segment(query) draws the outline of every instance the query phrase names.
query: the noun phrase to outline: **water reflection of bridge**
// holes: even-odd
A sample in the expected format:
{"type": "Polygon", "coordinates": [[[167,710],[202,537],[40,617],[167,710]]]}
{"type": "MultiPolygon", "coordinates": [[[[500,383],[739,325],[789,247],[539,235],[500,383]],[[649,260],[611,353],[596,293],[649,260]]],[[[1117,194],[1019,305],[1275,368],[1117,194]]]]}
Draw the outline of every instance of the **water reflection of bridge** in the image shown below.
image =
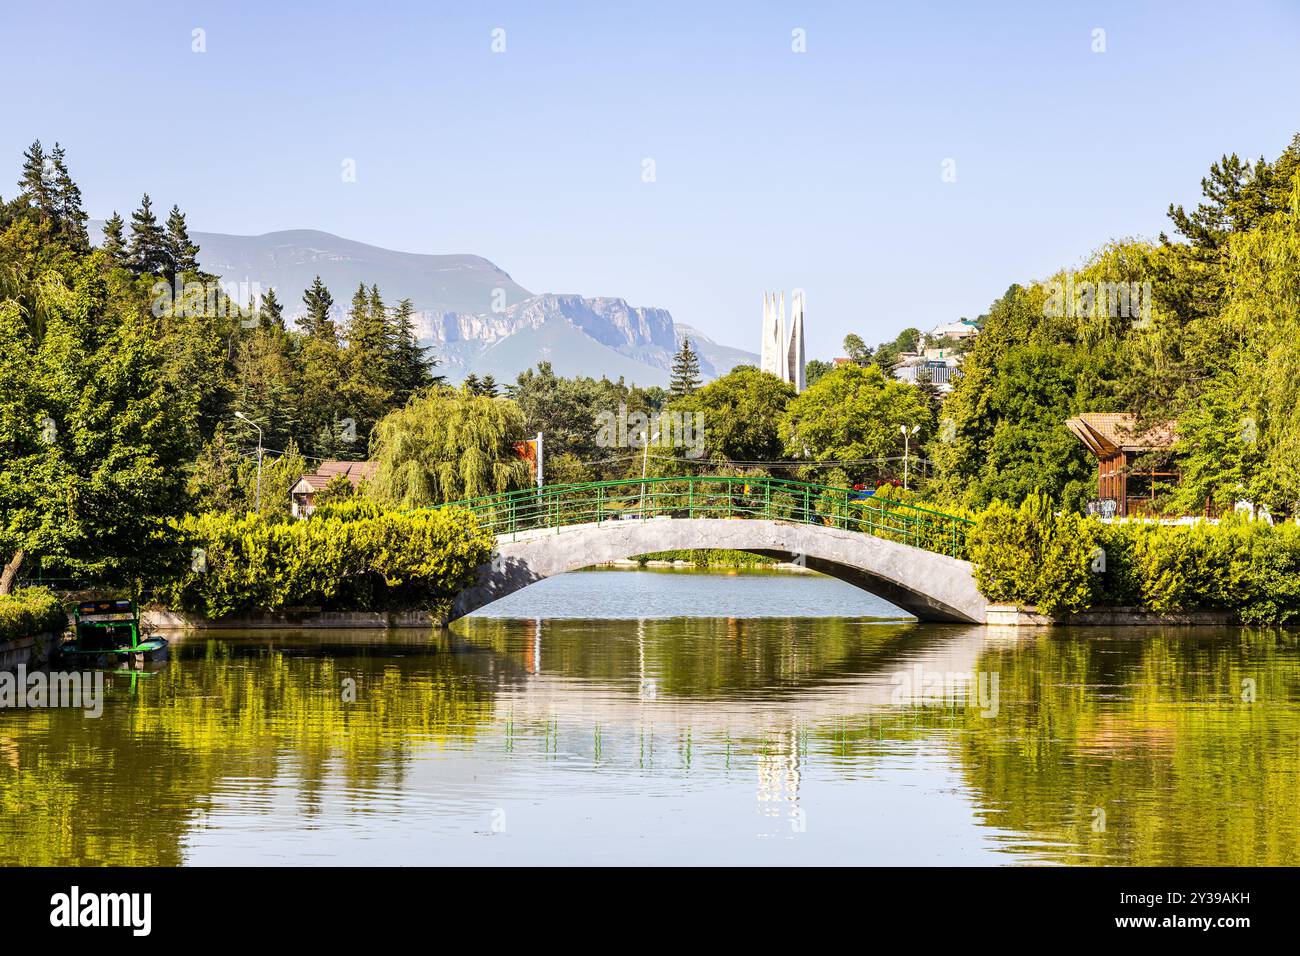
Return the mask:
{"type": "Polygon", "coordinates": [[[549,728],[568,727],[566,745],[587,750],[579,735],[591,734],[593,759],[618,762],[620,754],[644,769],[655,765],[656,741],[667,740],[680,768],[687,770],[707,752],[712,762],[725,758],[727,768],[738,769],[732,754],[754,774],[755,809],[761,821],[759,835],[778,839],[802,832],[806,825],[805,810],[801,802],[810,729],[833,729],[837,723],[860,727],[866,718],[903,714],[911,707],[941,703],[920,675],[969,675],[973,688],[980,657],[990,646],[989,631],[980,627],[946,627],[937,640],[932,629],[917,632],[919,640],[903,640],[892,652],[874,660],[869,670],[819,675],[816,679],[786,686],[753,688],[741,694],[692,697],[663,692],[657,662],[647,655],[647,621],[637,621],[636,667],[631,679],[602,681],[571,673],[547,672],[543,666],[544,625],[536,619],[527,645],[512,655],[522,671],[519,679],[501,684],[494,702],[495,715],[513,727],[542,724],[549,728]]]}
{"type": "Polygon", "coordinates": [[[975,675],[979,657],[993,643],[985,627],[954,627],[945,630],[943,639],[918,643],[913,650],[905,642],[896,652],[879,661],[870,673],[838,674],[815,682],[757,689],[749,696],[688,697],[661,693],[659,677],[645,655],[645,621],[637,621],[639,668],[637,683],[611,683],[543,671],[541,664],[542,621],[535,621],[533,639],[524,655],[524,681],[500,686],[494,701],[497,713],[509,713],[515,721],[558,721],[626,728],[652,727],[667,732],[705,727],[712,735],[729,735],[735,739],[757,738],[789,727],[860,718],[865,714],[940,702],[938,697],[916,678],[916,674],[975,675]]]}

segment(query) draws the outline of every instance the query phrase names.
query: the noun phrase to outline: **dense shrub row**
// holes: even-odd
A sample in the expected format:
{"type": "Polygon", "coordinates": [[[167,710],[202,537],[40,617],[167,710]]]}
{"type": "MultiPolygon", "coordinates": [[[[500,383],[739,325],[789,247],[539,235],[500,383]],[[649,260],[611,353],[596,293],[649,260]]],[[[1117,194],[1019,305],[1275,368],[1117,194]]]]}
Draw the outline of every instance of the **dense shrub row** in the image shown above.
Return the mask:
{"type": "Polygon", "coordinates": [[[187,570],[159,587],[154,597],[169,608],[211,617],[292,607],[356,610],[444,609],[456,593],[472,581],[474,569],[491,558],[492,541],[470,513],[455,508],[406,513],[385,511],[370,503],[357,501],[322,507],[309,520],[297,521],[262,516],[213,513],[185,519],[178,527],[193,558],[187,570]]]}
{"type": "Polygon", "coordinates": [[[62,632],[66,626],[66,613],[60,600],[51,590],[41,587],[18,588],[10,595],[0,595],[0,641],[7,641],[48,632],[62,632]]]}
{"type": "Polygon", "coordinates": [[[1300,525],[1274,525],[1233,516],[1216,524],[1168,525],[1144,522],[1105,523],[1072,513],[1054,514],[1046,499],[1035,493],[1017,508],[996,504],[980,515],[969,537],[977,584],[990,601],[1033,605],[1053,615],[1106,606],[1140,607],[1159,612],[1205,609],[1232,610],[1247,624],[1281,624],[1300,618],[1300,525]]]}

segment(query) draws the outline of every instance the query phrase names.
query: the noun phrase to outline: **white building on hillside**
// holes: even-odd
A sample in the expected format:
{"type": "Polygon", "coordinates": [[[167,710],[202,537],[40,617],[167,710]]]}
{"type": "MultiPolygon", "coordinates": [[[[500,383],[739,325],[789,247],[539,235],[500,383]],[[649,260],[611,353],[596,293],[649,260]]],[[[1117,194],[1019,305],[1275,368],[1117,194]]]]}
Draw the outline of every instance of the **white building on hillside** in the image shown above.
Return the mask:
{"type": "Polygon", "coordinates": [[[943,350],[927,349],[924,354],[914,353],[903,353],[891,372],[895,379],[912,384],[916,384],[928,380],[937,386],[939,391],[946,394],[952,390],[962,356],[958,355],[949,355],[940,358],[931,354],[943,350]]]}
{"type": "Polygon", "coordinates": [[[974,337],[980,332],[979,327],[976,323],[966,319],[962,319],[958,321],[937,326],[927,335],[932,339],[945,339],[958,341],[974,337]]]}

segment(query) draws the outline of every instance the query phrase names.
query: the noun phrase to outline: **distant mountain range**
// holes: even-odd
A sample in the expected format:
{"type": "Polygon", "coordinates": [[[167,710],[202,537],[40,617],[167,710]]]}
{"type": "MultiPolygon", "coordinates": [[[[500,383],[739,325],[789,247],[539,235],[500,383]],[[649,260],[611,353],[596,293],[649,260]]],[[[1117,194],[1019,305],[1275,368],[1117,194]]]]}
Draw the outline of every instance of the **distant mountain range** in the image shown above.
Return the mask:
{"type": "MultiPolygon", "coordinates": [[[[722,375],[738,364],[757,364],[757,354],[719,344],[691,328],[676,324],[665,309],[629,306],[622,298],[530,293],[489,260],[469,254],[427,255],[392,251],[313,230],[293,230],[250,236],[195,232],[201,268],[228,281],[275,289],[289,319],[297,319],[304,311],[300,296],[318,274],[333,294],[340,320],[358,284],[378,284],[387,304],[409,297],[416,306],[422,343],[433,347],[448,381],[458,382],[471,372],[492,375],[503,385],[539,361],[550,361],[557,374],[620,377],[643,386],[668,384],[672,359],[683,337],[689,336],[700,357],[702,375],[707,379],[722,375]]],[[[103,223],[92,223],[92,235],[98,236],[103,223]]]]}

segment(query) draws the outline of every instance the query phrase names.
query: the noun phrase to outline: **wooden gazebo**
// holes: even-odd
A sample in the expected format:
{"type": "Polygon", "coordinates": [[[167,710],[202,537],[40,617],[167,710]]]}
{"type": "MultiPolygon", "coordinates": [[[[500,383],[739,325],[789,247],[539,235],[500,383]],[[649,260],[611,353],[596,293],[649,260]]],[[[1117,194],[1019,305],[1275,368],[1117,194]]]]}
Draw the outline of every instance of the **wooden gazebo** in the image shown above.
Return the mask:
{"type": "Polygon", "coordinates": [[[1098,504],[1110,511],[1108,503],[1113,502],[1113,513],[1119,516],[1145,511],[1156,496],[1158,484],[1162,481],[1177,480],[1177,473],[1170,464],[1145,464],[1135,468],[1135,461],[1143,456],[1154,463],[1163,457],[1152,453],[1172,451],[1176,438],[1176,423],[1168,420],[1140,429],[1136,416],[1131,413],[1084,413],[1067,421],[1066,425],[1098,459],[1098,504]]]}

